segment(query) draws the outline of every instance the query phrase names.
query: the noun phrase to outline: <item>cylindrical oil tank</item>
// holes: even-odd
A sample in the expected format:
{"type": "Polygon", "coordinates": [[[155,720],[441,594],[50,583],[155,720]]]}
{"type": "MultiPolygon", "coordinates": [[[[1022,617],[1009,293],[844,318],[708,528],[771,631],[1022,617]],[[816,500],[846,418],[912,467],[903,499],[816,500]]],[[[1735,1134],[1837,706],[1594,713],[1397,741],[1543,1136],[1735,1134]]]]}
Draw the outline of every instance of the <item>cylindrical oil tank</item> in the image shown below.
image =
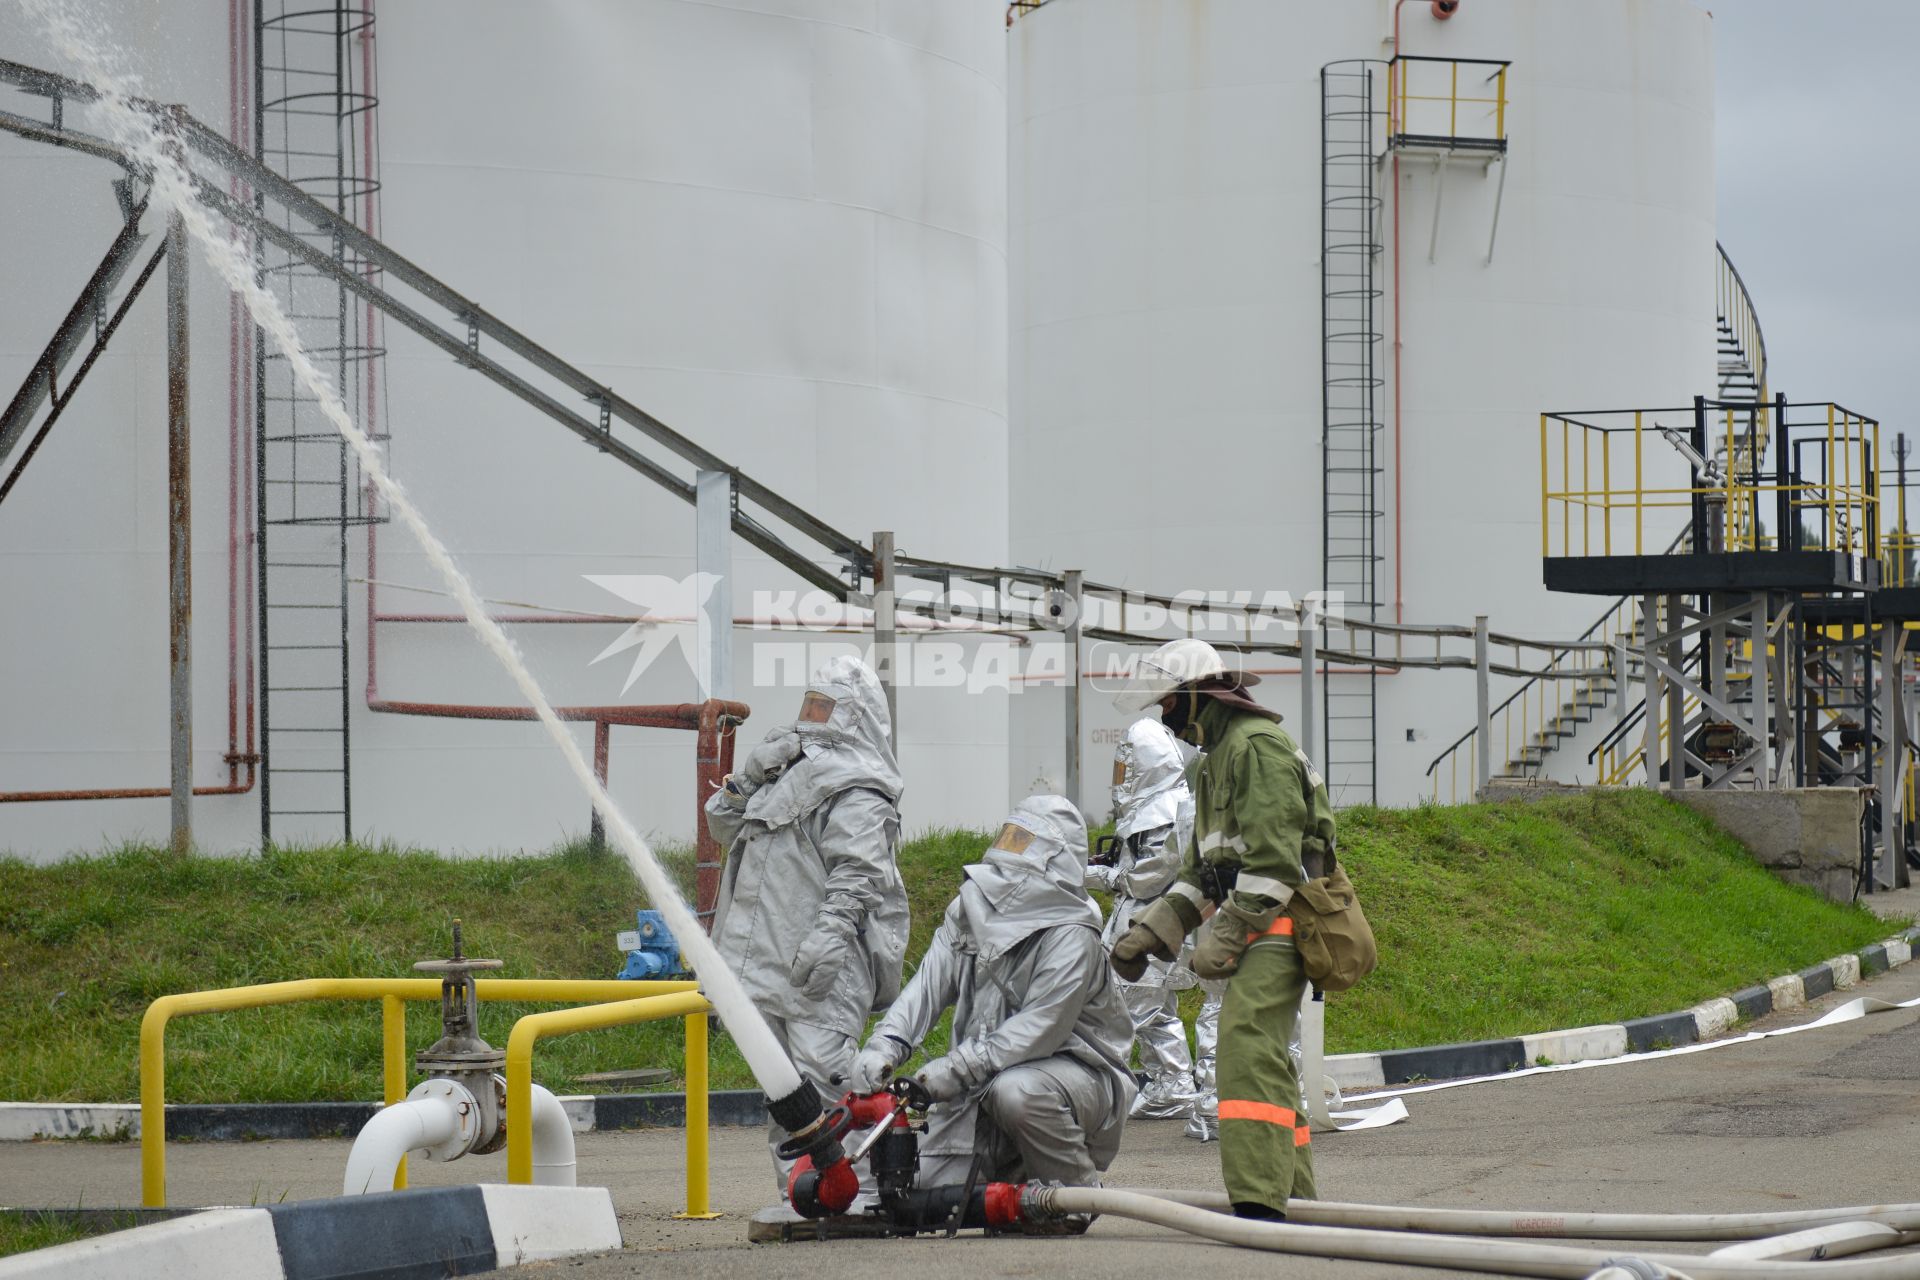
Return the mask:
{"type": "MultiPolygon", "coordinates": [[[[1359,169],[1323,171],[1322,67],[1372,73],[1375,219],[1366,255],[1375,289],[1376,617],[1389,622],[1468,624],[1480,613],[1506,634],[1571,639],[1602,613],[1605,601],[1542,588],[1540,414],[1546,410],[1685,405],[1715,389],[1715,270],[1711,18],[1689,0],[1583,5],[1467,0],[1444,22],[1425,3],[1275,4],[1260,0],[1054,0],[1014,21],[1010,41],[1012,334],[1012,552],[1154,592],[1312,592],[1323,585],[1323,407],[1326,349],[1322,248],[1323,214],[1359,169]],[[1504,63],[1504,157],[1473,150],[1386,146],[1388,63],[1398,53],[1418,63],[1411,96],[1482,102],[1414,104],[1409,132],[1487,136],[1498,63],[1504,63]]],[[[1404,803],[1426,793],[1427,763],[1475,720],[1472,673],[1444,671],[1374,676],[1377,789],[1363,786],[1357,770],[1330,771],[1337,802],[1404,803]]],[[[1122,716],[1091,692],[1081,708],[1091,808],[1122,716]]],[[[1261,696],[1298,728],[1298,664],[1256,659],[1269,672],[1261,696]]],[[[1037,700],[1015,705],[1015,744],[1052,742],[1053,731],[1027,732],[1050,711],[1037,700]]],[[[1015,750],[1014,774],[1045,766],[1015,750]]]]}
{"type": "MultiPolygon", "coordinates": [[[[994,565],[1006,559],[1006,128],[1003,15],[997,6],[937,3],[721,5],[675,0],[542,5],[365,0],[377,70],[378,231],[390,245],[534,340],[786,497],[861,540],[888,529],[904,553],[994,565]]],[[[675,609],[694,570],[694,510],[394,324],[385,325],[377,402],[395,471],[498,613],[546,620],[509,624],[516,643],[554,702],[573,706],[693,702],[692,629],[675,609]],[[637,674],[631,649],[599,659],[627,626],[572,618],[641,611],[598,579],[634,579],[673,639],[637,674]]],[[[383,525],[349,532],[353,834],[452,851],[544,847],[586,829],[587,805],[537,726],[371,712],[370,700],[506,707],[521,700],[467,630],[404,529],[383,525]],[[380,620],[369,630],[368,579],[380,620]]],[[[93,593],[113,574],[142,593],[117,630],[150,629],[163,651],[135,680],[74,644],[49,645],[31,628],[12,638],[3,749],[21,786],[107,786],[135,773],[165,783],[164,563],[146,545],[94,570],[93,593]]],[[[914,684],[899,691],[907,829],[996,819],[1005,801],[1006,699],[914,684]]],[[[797,712],[805,671],[863,636],[751,629],[753,621],[806,616],[803,582],[734,538],[734,697],[753,706],[740,750],[797,712]]],[[[65,510],[0,511],[0,543],[32,608],[51,608],[70,546],[94,534],[83,427],[70,457],[48,454],[22,484],[65,496],[65,510]]],[[[614,728],[610,787],[642,829],[682,843],[694,835],[695,741],[691,732],[614,728]]],[[[165,801],[0,807],[0,846],[35,855],[165,830],[165,801]]],[[[139,472],[113,475],[120,506],[150,514],[164,500],[163,398],[118,392],[139,472]]],[[[202,843],[235,848],[257,839],[258,799],[252,795],[200,801],[202,843]]],[[[225,432],[224,295],[219,330],[195,354],[203,432],[225,432]]],[[[203,613],[223,610],[225,528],[206,528],[195,598],[203,613]]],[[[225,120],[224,58],[180,78],[202,118],[225,120]]],[[[156,27],[108,33],[162,65],[169,49],[197,52],[156,27]]],[[[93,238],[43,227],[78,288],[93,238]]],[[[8,317],[7,368],[24,369],[41,326],[8,317]]],[[[337,837],[327,820],[281,820],[277,841],[337,837]]],[[[225,456],[200,485],[206,515],[224,515],[225,456]]],[[[201,741],[216,747],[224,694],[201,697],[201,741]]],[[[227,12],[197,3],[180,20],[217,22],[223,50],[227,12]]],[[[6,143],[9,167],[38,155],[28,143],[6,143]]],[[[199,752],[202,777],[219,770],[218,749],[199,752]]]]}

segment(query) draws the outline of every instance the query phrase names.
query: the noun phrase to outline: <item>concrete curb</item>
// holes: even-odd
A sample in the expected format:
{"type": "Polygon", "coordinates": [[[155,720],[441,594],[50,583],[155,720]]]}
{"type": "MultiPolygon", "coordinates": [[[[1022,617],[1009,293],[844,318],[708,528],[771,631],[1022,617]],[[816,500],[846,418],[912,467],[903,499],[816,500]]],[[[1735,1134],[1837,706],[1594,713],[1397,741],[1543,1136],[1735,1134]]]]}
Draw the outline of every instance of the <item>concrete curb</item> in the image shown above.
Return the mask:
{"type": "Polygon", "coordinates": [[[1343,1089],[1492,1074],[1542,1062],[1560,1064],[1608,1058],[1707,1041],[1724,1035],[1738,1022],[1797,1007],[1818,996],[1855,986],[1862,977],[1910,963],[1920,924],[1882,942],[1698,1005],[1691,1009],[1614,1024],[1529,1035],[1516,1040],[1497,1040],[1373,1054],[1330,1055],[1327,1071],[1343,1089]]]}
{"type": "MultiPolygon", "coordinates": [[[[1370,1053],[1329,1055],[1326,1072],[1344,1090],[1500,1073],[1545,1062],[1557,1064],[1594,1060],[1712,1040],[1740,1022],[1799,1007],[1817,996],[1852,987],[1863,978],[1911,963],[1920,924],[1891,938],[1685,1010],[1627,1021],[1486,1041],[1370,1053]]],[[[372,1103],[333,1102],[301,1104],[169,1104],[166,1121],[170,1138],[207,1141],[354,1136],[379,1107],[372,1103]]],[[[0,1102],[0,1141],[90,1137],[138,1138],[140,1109],[134,1104],[80,1104],[0,1102]]],[[[577,1133],[643,1127],[683,1127],[685,1122],[685,1094],[661,1093],[565,1096],[561,1100],[577,1133]]],[[[760,1126],[768,1122],[763,1093],[751,1090],[715,1090],[708,1096],[711,1125],[760,1126]]]]}
{"type": "Polygon", "coordinates": [[[76,1280],[103,1275],[139,1275],[145,1280],[335,1280],[388,1277],[418,1280],[482,1272],[526,1262],[621,1248],[622,1242],[608,1189],[485,1185],[429,1188],[247,1208],[216,1209],[0,1260],[0,1280],[76,1280]]]}

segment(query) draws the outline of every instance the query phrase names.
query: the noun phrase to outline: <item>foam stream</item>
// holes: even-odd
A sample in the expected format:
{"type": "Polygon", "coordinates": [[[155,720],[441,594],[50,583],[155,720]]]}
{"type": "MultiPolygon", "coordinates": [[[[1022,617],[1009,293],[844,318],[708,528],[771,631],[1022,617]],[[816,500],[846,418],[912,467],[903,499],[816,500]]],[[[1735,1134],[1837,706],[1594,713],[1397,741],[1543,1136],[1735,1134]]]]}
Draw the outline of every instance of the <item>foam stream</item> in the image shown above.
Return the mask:
{"type": "Polygon", "coordinates": [[[594,775],[591,766],[500,626],[489,617],[478,594],[403,488],[388,474],[379,448],[355,424],[326,373],[315,365],[278,300],[255,280],[254,265],[239,241],[221,232],[213,214],[195,197],[191,175],[153,115],[133,103],[134,85],[114,68],[59,0],[18,0],[24,10],[39,19],[59,50],[102,96],[86,107],[97,126],[148,170],[153,202],[165,213],[178,215],[215,272],[236,293],[318,403],[322,413],[353,449],[364,471],[441,576],[471,626],[532,708],[606,825],[610,838],[631,864],[654,905],[664,913],[710,1000],[769,1098],[784,1098],[800,1087],[799,1075],[646,843],[594,775]]]}

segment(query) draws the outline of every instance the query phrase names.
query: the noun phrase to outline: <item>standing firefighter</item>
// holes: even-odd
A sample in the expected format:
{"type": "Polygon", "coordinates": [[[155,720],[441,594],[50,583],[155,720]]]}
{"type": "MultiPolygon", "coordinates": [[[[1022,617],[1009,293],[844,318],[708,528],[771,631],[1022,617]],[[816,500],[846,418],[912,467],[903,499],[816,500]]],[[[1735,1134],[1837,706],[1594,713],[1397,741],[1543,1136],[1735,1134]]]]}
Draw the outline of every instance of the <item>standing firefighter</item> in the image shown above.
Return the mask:
{"type": "Polygon", "coordinates": [[[1335,831],[1331,805],[1322,779],[1269,709],[1259,706],[1245,690],[1256,678],[1227,667],[1213,647],[1199,640],[1175,640],[1146,658],[1133,685],[1115,698],[1122,711],[1160,706],[1163,724],[1207,753],[1195,772],[1195,837],[1176,884],[1141,916],[1112,949],[1112,965],[1123,978],[1138,980],[1152,958],[1173,959],[1189,933],[1201,928],[1193,966],[1202,977],[1229,977],[1219,1034],[1218,1113],[1224,1181],[1237,1216],[1282,1219],[1290,1197],[1314,1198],[1309,1125],[1300,1110],[1299,1075],[1289,1051],[1307,979],[1285,909],[1299,887],[1331,865],[1335,831]]]}
{"type": "MultiPolygon", "coordinates": [[[[897,867],[901,778],[890,744],[888,713],[883,689],[871,669],[855,657],[838,657],[825,662],[810,682],[797,722],[771,732],[706,804],[708,828],[728,853],[712,934],[720,954],[742,983],[793,1064],[825,1097],[838,1096],[835,1080],[849,1070],[867,1019],[898,995],[909,922],[907,897],[897,867]]],[[[774,1157],[783,1196],[789,1163],[774,1157]]],[[[773,1145],[787,1136],[774,1127],[773,1145]]]]}
{"type": "MultiPolygon", "coordinates": [[[[1112,909],[1103,939],[1111,947],[1148,906],[1168,890],[1178,875],[1193,828],[1193,802],[1184,774],[1192,748],[1185,748],[1159,721],[1149,718],[1130,723],[1115,756],[1112,789],[1116,847],[1110,862],[1090,864],[1086,884],[1114,895],[1112,909]]],[[[1197,1099],[1194,1064],[1177,1008],[1178,992],[1195,984],[1194,975],[1183,965],[1152,958],[1140,980],[1121,985],[1146,1081],[1131,1109],[1132,1117],[1160,1119],[1190,1115],[1197,1099]]]]}

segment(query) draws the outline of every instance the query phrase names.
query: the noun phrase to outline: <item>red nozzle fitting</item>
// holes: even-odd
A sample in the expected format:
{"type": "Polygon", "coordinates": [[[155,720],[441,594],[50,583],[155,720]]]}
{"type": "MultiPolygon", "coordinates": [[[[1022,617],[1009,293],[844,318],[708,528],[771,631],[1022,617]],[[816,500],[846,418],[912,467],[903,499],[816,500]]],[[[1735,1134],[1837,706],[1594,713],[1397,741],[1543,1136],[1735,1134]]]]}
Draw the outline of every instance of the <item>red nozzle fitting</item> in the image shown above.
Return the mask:
{"type": "Polygon", "coordinates": [[[1000,1183],[989,1183],[984,1190],[984,1209],[986,1226],[990,1228],[1005,1228],[1019,1225],[1022,1220],[1021,1202],[1024,1184],[1000,1183]]]}
{"type": "Polygon", "coordinates": [[[1433,0],[1430,11],[1434,19],[1443,21],[1451,18],[1459,7],[1459,0],[1433,0]]]}
{"type": "Polygon", "coordinates": [[[796,1163],[790,1175],[788,1187],[789,1201],[793,1209],[804,1217],[814,1219],[844,1214],[852,1205],[859,1192],[859,1179],[850,1162],[843,1155],[822,1170],[816,1169],[810,1156],[803,1156],[796,1163]]]}
{"type": "Polygon", "coordinates": [[[864,1095],[849,1093],[844,1096],[841,1104],[846,1110],[850,1118],[850,1129],[866,1129],[891,1120],[900,1106],[900,1100],[890,1091],[884,1089],[873,1093],[864,1095]]]}

